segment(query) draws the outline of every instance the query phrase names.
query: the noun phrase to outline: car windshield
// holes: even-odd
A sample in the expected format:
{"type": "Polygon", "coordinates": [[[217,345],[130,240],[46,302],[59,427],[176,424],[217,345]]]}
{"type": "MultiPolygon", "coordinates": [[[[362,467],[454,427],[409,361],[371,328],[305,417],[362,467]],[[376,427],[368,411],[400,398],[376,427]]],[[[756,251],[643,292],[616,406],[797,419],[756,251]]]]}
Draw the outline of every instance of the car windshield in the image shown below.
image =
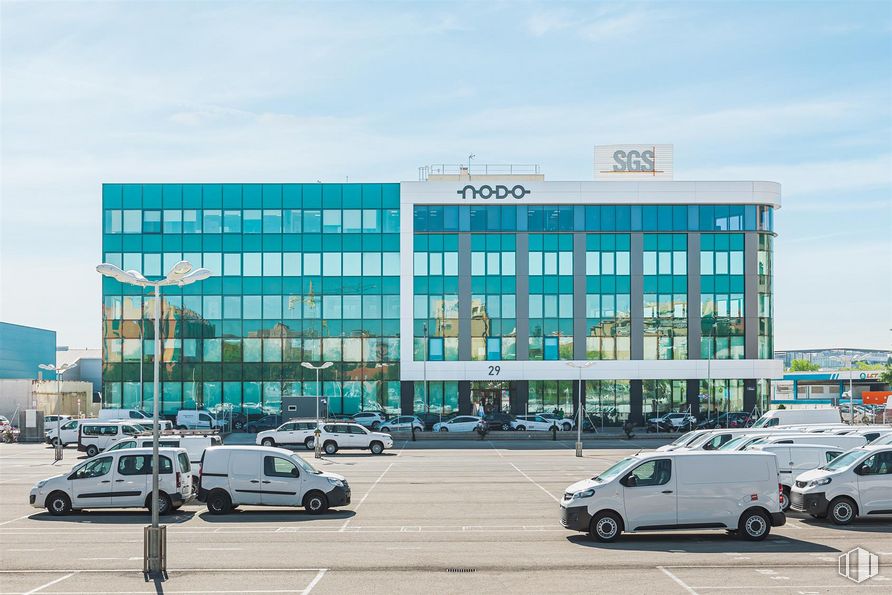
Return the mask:
{"type": "Polygon", "coordinates": [[[691,432],[689,432],[684,434],[672,442],[671,445],[680,446],[692,441],[697,438],[698,434],[691,432]]]}
{"type": "Polygon", "coordinates": [[[639,460],[634,457],[626,457],[599,474],[592,478],[593,481],[606,482],[611,480],[623,473],[627,469],[639,460]]]}
{"type": "Polygon", "coordinates": [[[735,450],[751,438],[747,436],[740,436],[729,441],[715,450],[722,450],[726,451],[731,450],[735,450]]]}
{"type": "Polygon", "coordinates": [[[857,449],[844,453],[826,465],[819,468],[821,469],[831,471],[839,470],[847,467],[851,465],[861,457],[865,452],[861,450],[857,449]]]}
{"type": "Polygon", "coordinates": [[[706,433],[700,436],[699,436],[690,442],[687,446],[693,448],[699,447],[712,437],[712,434],[706,433]]]}
{"type": "Polygon", "coordinates": [[[107,451],[112,451],[136,447],[136,442],[129,440],[127,441],[123,441],[118,443],[107,449],[107,451]]]}
{"type": "Polygon", "coordinates": [[[321,474],[321,472],[317,470],[311,465],[299,456],[295,455],[292,457],[292,461],[305,472],[315,474],[321,474]]]}

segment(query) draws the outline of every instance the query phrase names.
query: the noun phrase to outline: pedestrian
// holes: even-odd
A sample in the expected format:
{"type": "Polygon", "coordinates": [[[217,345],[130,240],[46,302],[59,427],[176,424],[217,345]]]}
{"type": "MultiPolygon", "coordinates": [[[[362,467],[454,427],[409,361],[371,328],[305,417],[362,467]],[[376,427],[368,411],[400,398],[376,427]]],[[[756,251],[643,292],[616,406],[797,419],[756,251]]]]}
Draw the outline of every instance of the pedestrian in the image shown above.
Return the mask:
{"type": "Polygon", "coordinates": [[[630,439],[634,438],[633,431],[634,427],[630,417],[626,421],[623,426],[623,431],[625,432],[627,439],[631,440],[630,439]]]}

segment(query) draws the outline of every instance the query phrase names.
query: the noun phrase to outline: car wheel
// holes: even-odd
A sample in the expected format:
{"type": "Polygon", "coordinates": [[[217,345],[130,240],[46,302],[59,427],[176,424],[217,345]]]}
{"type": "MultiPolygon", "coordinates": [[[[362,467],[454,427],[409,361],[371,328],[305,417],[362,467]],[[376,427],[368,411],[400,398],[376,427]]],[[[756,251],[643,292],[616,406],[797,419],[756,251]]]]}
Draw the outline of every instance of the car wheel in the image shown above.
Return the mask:
{"type": "Polygon", "coordinates": [[[380,422],[376,421],[374,421],[373,423],[372,421],[371,428],[372,430],[377,431],[381,426],[380,422]]]}
{"type": "Polygon", "coordinates": [[[380,431],[387,433],[391,432],[390,431],[390,429],[388,426],[384,426],[380,428],[380,431]]]}
{"type": "Polygon", "coordinates": [[[563,430],[565,431],[569,431],[572,429],[572,425],[570,423],[566,423],[566,421],[563,425],[563,430]]]}
{"type": "Polygon", "coordinates": [[[439,431],[442,432],[447,432],[449,431],[448,428],[445,427],[441,427],[439,431]]]}
{"type": "Polygon", "coordinates": [[[60,443],[59,439],[57,438],[53,438],[51,441],[51,445],[54,447],[58,446],[60,443]]]}
{"type": "Polygon", "coordinates": [[[86,453],[87,457],[92,457],[96,456],[99,452],[99,449],[94,445],[89,445],[86,450],[86,453]]]}
{"type": "MultiPolygon", "coordinates": [[[[158,498],[158,513],[160,517],[168,514],[172,511],[172,503],[170,498],[165,492],[160,492],[158,498]]],[[[151,512],[152,509],[151,504],[151,493],[147,499],[146,508],[151,512]]]]}
{"type": "Polygon", "coordinates": [[[844,497],[840,497],[835,499],[830,503],[828,515],[833,523],[837,525],[848,525],[857,515],[857,509],[855,504],[851,499],[844,497]]]}
{"type": "Polygon", "coordinates": [[[69,498],[64,492],[54,492],[46,499],[46,507],[50,514],[57,516],[65,515],[71,512],[71,503],[69,498]]]}
{"type": "Polygon", "coordinates": [[[307,450],[313,450],[315,446],[313,437],[308,437],[304,442],[304,444],[307,450]]]}
{"type": "Polygon", "coordinates": [[[609,543],[617,540],[622,531],[622,522],[619,516],[612,512],[608,511],[602,511],[594,516],[591,520],[589,534],[595,539],[601,542],[609,543]]]}
{"type": "Polygon", "coordinates": [[[375,455],[379,455],[383,453],[384,447],[382,443],[377,441],[373,441],[369,447],[371,452],[375,455]]]}
{"type": "Polygon", "coordinates": [[[760,510],[751,510],[744,513],[739,520],[738,529],[739,535],[749,541],[760,541],[766,538],[770,532],[770,522],[766,514],[760,510]]]}
{"type": "Polygon", "coordinates": [[[785,513],[790,510],[791,502],[790,489],[785,486],[781,495],[781,511],[785,513]]]}
{"type": "Polygon", "coordinates": [[[225,491],[219,490],[211,492],[207,498],[206,504],[208,510],[211,514],[220,515],[228,513],[233,508],[230,497],[225,491]]]}
{"type": "Polygon", "coordinates": [[[501,429],[503,431],[510,431],[510,424],[502,424],[501,429]]]}
{"type": "Polygon", "coordinates": [[[515,427],[517,431],[522,431],[526,430],[526,427],[522,425],[519,425],[515,427]]]}
{"type": "Polygon", "coordinates": [[[238,421],[234,422],[233,427],[237,430],[242,430],[244,427],[244,422],[242,421],[238,421]]]}
{"type": "Polygon", "coordinates": [[[312,491],[305,496],[303,503],[305,510],[311,514],[317,515],[325,512],[328,508],[328,501],[326,496],[322,493],[318,491],[312,491]]]}
{"type": "Polygon", "coordinates": [[[271,447],[276,445],[274,444],[276,444],[274,439],[270,437],[267,437],[262,439],[261,444],[264,446],[271,447]]]}
{"type": "Polygon", "coordinates": [[[326,454],[331,455],[335,454],[338,449],[338,445],[333,441],[329,441],[323,444],[323,448],[326,454]]]}

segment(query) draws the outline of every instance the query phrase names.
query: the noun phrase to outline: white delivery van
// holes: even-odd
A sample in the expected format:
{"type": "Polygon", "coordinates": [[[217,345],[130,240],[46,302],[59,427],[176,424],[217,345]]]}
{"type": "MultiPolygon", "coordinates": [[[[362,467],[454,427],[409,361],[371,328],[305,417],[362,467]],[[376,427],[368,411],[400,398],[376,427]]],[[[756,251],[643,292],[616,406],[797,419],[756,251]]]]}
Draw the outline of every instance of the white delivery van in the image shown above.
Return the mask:
{"type": "MultiPolygon", "coordinates": [[[[214,446],[222,446],[222,439],[216,434],[204,435],[182,435],[170,433],[164,433],[159,438],[159,448],[183,448],[187,453],[192,467],[193,485],[197,488],[200,469],[200,461],[205,449],[214,446]]],[[[137,436],[128,436],[116,442],[104,451],[108,452],[133,448],[152,448],[153,439],[152,435],[139,435],[137,436]]]]}
{"type": "Polygon", "coordinates": [[[763,444],[752,447],[752,451],[773,453],[777,457],[780,481],[783,488],[782,510],[786,512],[790,506],[790,493],[796,476],[806,471],[826,465],[848,449],[812,444],[763,444]]]}
{"type": "Polygon", "coordinates": [[[641,453],[623,459],[595,477],[578,482],[568,487],[561,501],[561,522],[566,528],[589,533],[594,538],[603,542],[615,541],[622,532],[680,529],[723,529],[737,533],[747,540],[763,540],[769,533],[771,527],[783,525],[786,520],[781,508],[777,461],[773,454],[750,452],[705,452],[673,451],[641,453]]]}
{"type": "Polygon", "coordinates": [[[224,420],[219,420],[206,410],[181,410],[177,412],[176,423],[176,428],[181,430],[190,429],[216,429],[224,427],[224,420]]]}
{"type": "MultiPolygon", "coordinates": [[[[61,432],[61,440],[63,447],[72,444],[77,444],[78,440],[78,428],[81,423],[93,422],[100,421],[94,418],[88,418],[86,419],[73,419],[62,423],[60,428],[61,432]]],[[[56,445],[59,440],[56,423],[49,427],[45,427],[45,442],[52,445],[56,445]]]]}
{"type": "Polygon", "coordinates": [[[791,490],[791,510],[807,513],[816,518],[830,518],[834,524],[843,525],[850,523],[856,516],[892,515],[892,445],[882,445],[870,444],[844,453],[824,466],[798,475],[791,490]]]}
{"type": "Polygon", "coordinates": [[[97,417],[101,420],[108,421],[124,421],[128,420],[137,421],[147,421],[151,424],[152,416],[140,410],[134,409],[110,408],[101,409],[97,417]]]}
{"type": "Polygon", "coordinates": [[[754,423],[753,427],[756,428],[810,424],[835,424],[842,423],[842,419],[838,408],[833,407],[831,408],[809,409],[792,409],[774,410],[766,412],[754,423]]]}
{"type": "MultiPolygon", "coordinates": [[[[30,504],[36,508],[46,508],[52,515],[63,515],[75,510],[98,508],[150,508],[152,487],[152,449],[128,449],[100,455],[74,467],[70,472],[40,481],[30,490],[30,504]]],[[[188,456],[183,449],[159,449],[159,514],[166,514],[182,506],[192,495],[192,483],[188,456]]]]}
{"type": "Polygon", "coordinates": [[[86,423],[81,423],[78,427],[78,433],[77,450],[86,453],[88,457],[92,457],[125,437],[139,435],[143,430],[126,422],[115,422],[93,421],[86,423]]]}
{"type": "Polygon", "coordinates": [[[835,447],[844,451],[866,445],[867,441],[865,437],[857,434],[853,435],[813,434],[804,434],[800,433],[794,434],[777,433],[764,436],[758,440],[749,445],[748,449],[758,445],[769,444],[809,444],[835,447]]]}
{"type": "Polygon", "coordinates": [[[316,419],[305,419],[303,420],[291,420],[284,423],[275,429],[258,432],[254,442],[258,445],[268,446],[289,445],[304,445],[308,450],[314,448],[314,433],[318,425],[316,419]]]}
{"type": "Polygon", "coordinates": [[[211,514],[225,514],[237,505],[302,506],[312,514],[319,514],[331,507],[338,507],[350,504],[350,488],[345,478],[339,475],[318,471],[296,454],[284,449],[260,446],[223,446],[206,449],[202,460],[198,494],[198,501],[205,502],[211,514]]]}
{"type": "Polygon", "coordinates": [[[676,450],[676,449],[685,447],[698,438],[713,431],[714,430],[694,430],[685,433],[669,444],[658,447],[656,452],[667,452],[676,450]]]}

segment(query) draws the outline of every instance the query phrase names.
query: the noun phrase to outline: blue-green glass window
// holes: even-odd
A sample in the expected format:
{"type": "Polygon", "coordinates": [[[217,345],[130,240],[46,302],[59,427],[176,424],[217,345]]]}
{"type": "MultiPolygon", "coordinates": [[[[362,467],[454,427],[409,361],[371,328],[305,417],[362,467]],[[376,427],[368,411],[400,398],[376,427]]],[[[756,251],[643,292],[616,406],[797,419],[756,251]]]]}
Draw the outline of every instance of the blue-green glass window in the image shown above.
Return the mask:
{"type": "Polygon", "coordinates": [[[182,223],[182,211],[178,209],[165,209],[163,212],[163,232],[167,234],[177,234],[182,233],[183,228],[182,223]]]}
{"type": "Polygon", "coordinates": [[[501,337],[488,337],[486,341],[486,360],[502,360],[502,341],[501,337]]]}
{"type": "Polygon", "coordinates": [[[429,346],[428,359],[431,361],[443,361],[444,357],[444,339],[440,337],[431,337],[428,342],[429,346]]]}
{"type": "Polygon", "coordinates": [[[123,233],[142,233],[142,211],[136,210],[123,210],[123,233]]]}
{"type": "Polygon", "coordinates": [[[243,221],[242,223],[243,233],[248,234],[258,234],[262,232],[262,210],[245,210],[243,213],[243,221]]]}
{"type": "Polygon", "coordinates": [[[208,210],[207,209],[203,211],[203,233],[221,233],[222,216],[222,212],[216,209],[208,210]]]}
{"type": "Polygon", "coordinates": [[[161,210],[147,210],[143,212],[143,218],[142,233],[161,233],[162,229],[161,222],[161,210]]]}
{"type": "Polygon", "coordinates": [[[225,210],[223,213],[223,233],[241,233],[241,223],[242,213],[238,210],[225,210]]]}
{"type": "Polygon", "coordinates": [[[281,233],[282,229],[282,211],[277,209],[265,209],[263,212],[263,233],[281,233]]]}
{"type": "Polygon", "coordinates": [[[121,234],[123,229],[122,214],[122,210],[105,210],[105,233],[112,234],[121,234]]]}
{"type": "Polygon", "coordinates": [[[303,210],[303,229],[304,233],[321,233],[322,229],[321,224],[321,210],[303,210]]]}
{"type": "Polygon", "coordinates": [[[544,354],[543,359],[548,360],[559,360],[559,342],[557,337],[544,337],[544,354]]]}
{"type": "Polygon", "coordinates": [[[301,233],[302,229],[302,211],[299,209],[285,209],[283,212],[283,231],[286,233],[301,233]]]}
{"type": "Polygon", "coordinates": [[[182,212],[182,228],[184,233],[189,234],[194,234],[201,233],[201,213],[199,210],[191,209],[187,209],[182,212]]]}

